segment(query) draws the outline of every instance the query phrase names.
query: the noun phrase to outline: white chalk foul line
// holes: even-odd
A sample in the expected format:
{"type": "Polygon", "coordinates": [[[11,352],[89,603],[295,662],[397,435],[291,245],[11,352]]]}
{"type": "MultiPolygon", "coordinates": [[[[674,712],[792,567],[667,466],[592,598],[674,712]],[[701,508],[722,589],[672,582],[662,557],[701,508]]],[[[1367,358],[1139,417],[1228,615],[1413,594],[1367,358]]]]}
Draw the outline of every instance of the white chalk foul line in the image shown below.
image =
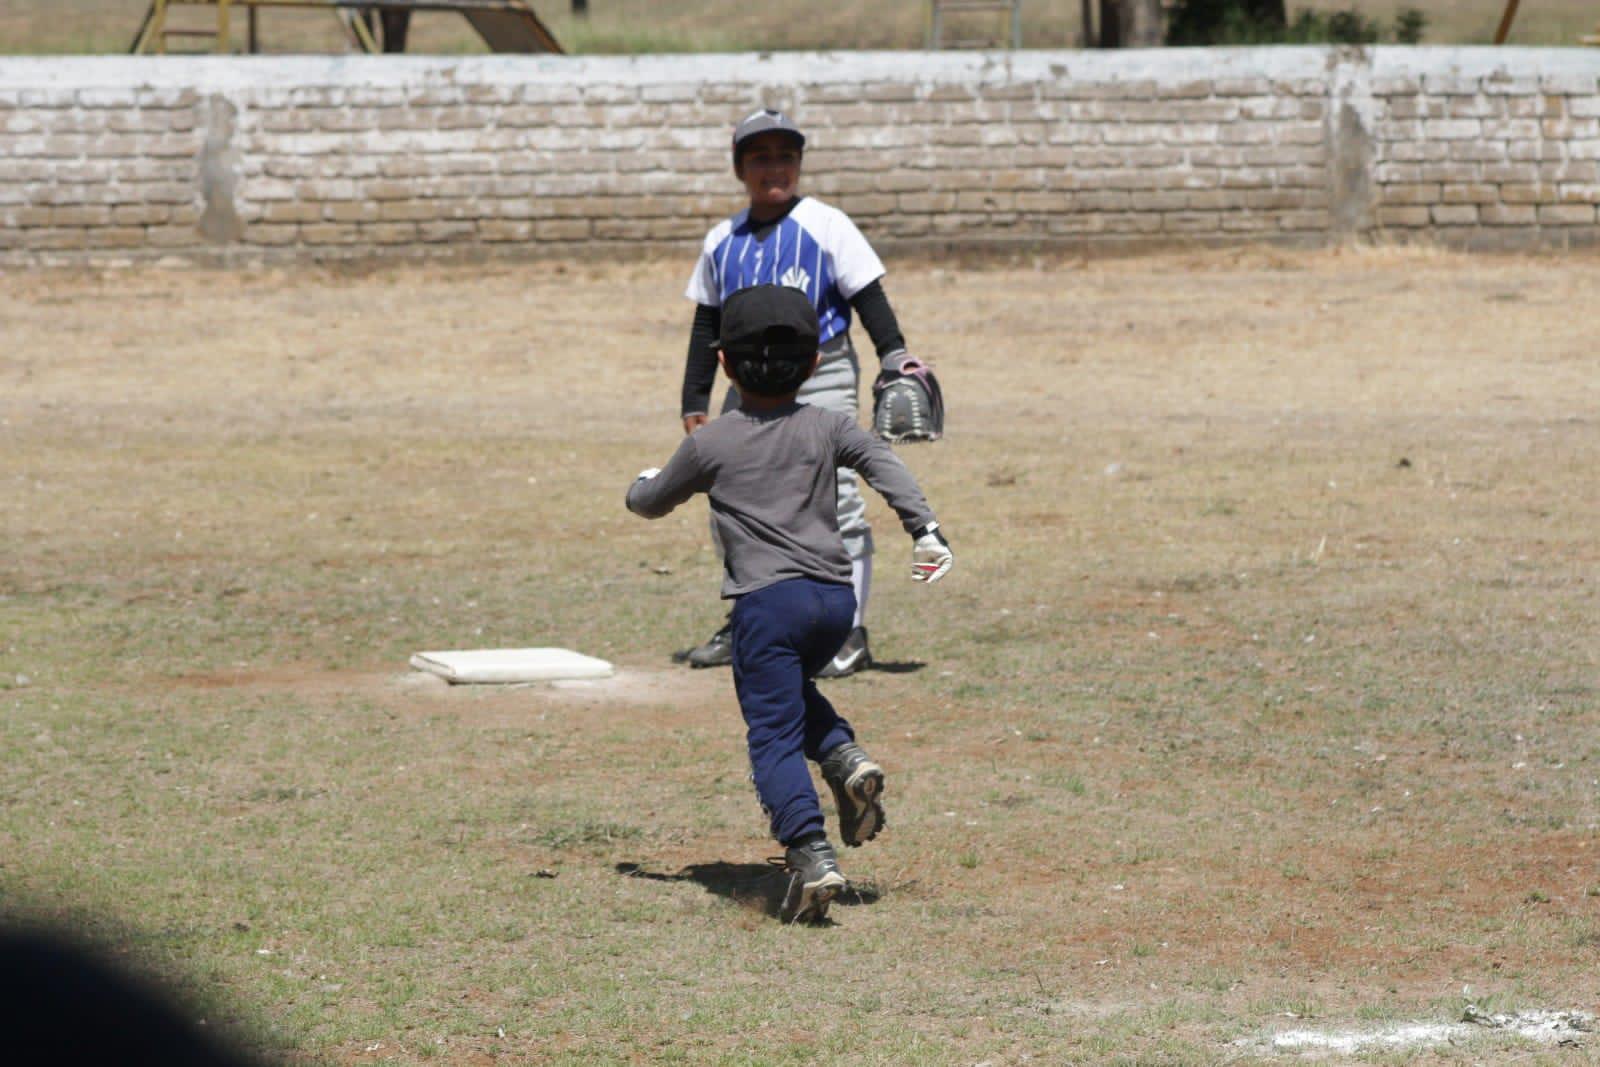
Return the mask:
{"type": "Polygon", "coordinates": [[[1495,1032],[1506,1033],[1543,1044],[1577,1043],[1596,1030],[1596,1016],[1576,1011],[1534,1011],[1490,1014],[1469,1006],[1458,1023],[1409,1022],[1362,1029],[1326,1030],[1299,1029],[1280,1032],[1265,1038],[1248,1038],[1235,1041],[1234,1045],[1263,1046],[1281,1052],[1328,1052],[1351,1054],[1371,1049],[1399,1049],[1421,1047],[1474,1039],[1495,1032]]]}

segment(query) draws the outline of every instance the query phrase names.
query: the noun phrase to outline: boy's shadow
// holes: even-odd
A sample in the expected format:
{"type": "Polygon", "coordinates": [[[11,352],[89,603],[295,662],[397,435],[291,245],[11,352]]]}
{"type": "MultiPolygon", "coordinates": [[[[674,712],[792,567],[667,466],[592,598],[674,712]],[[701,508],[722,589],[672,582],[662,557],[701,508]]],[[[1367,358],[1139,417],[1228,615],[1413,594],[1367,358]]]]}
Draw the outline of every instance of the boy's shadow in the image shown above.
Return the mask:
{"type": "MultiPolygon", "coordinates": [[[[859,672],[880,672],[888,674],[908,674],[923,670],[926,664],[920,661],[900,661],[872,660],[866,666],[859,668],[859,672]]],[[[687,663],[691,649],[683,649],[671,653],[671,661],[676,664],[687,663]]]]}
{"type": "MultiPolygon", "coordinates": [[[[664,882],[690,882],[700,885],[707,891],[773,918],[778,918],[788,883],[784,871],[772,865],[715,861],[689,865],[674,873],[651,871],[637,863],[620,862],[615,865],[616,872],[622,876],[664,882]]],[[[847,907],[871,905],[880,899],[881,893],[869,883],[853,883],[833,900],[833,905],[847,907]]]]}
{"type": "Polygon", "coordinates": [[[926,664],[920,661],[891,661],[874,659],[861,670],[866,671],[873,671],[891,674],[908,674],[923,670],[926,664]]]}

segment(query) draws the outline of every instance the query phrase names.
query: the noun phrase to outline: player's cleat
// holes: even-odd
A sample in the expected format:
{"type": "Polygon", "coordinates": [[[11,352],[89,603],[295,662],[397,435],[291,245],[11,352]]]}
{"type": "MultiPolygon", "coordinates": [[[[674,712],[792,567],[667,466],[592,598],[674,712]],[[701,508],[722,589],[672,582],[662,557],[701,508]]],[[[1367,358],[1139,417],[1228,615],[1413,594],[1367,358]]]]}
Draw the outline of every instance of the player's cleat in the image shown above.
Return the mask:
{"type": "Polygon", "coordinates": [[[820,762],[823,777],[832,789],[838,811],[840,837],[846,845],[854,847],[874,838],[887,822],[881,800],[885,777],[881,766],[872,761],[856,742],[846,742],[825,753],[820,762]]]}
{"type": "Polygon", "coordinates": [[[816,923],[825,919],[830,902],[848,886],[847,881],[840,871],[833,847],[823,838],[804,845],[787,848],[781,864],[790,877],[778,917],[784,923],[816,923]]]}
{"type": "Polygon", "coordinates": [[[863,627],[854,627],[834,657],[815,677],[822,678],[839,678],[851,675],[871,664],[871,658],[868,646],[867,630],[863,627]]]}
{"type": "Polygon", "coordinates": [[[731,619],[703,643],[689,650],[682,659],[694,668],[705,668],[732,665],[731,619]]]}

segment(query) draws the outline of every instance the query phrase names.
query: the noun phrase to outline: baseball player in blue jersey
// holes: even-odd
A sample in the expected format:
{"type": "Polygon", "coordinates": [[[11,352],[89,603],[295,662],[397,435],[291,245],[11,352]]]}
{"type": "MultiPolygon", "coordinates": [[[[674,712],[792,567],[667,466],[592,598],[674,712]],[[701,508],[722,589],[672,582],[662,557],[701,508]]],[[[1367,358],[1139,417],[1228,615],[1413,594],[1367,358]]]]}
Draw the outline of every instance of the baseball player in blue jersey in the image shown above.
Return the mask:
{"type": "Polygon", "coordinates": [[[797,393],[819,363],[818,318],[810,297],[796,286],[760,284],[729,294],[720,323],[720,364],[739,386],[740,406],[688,435],[664,468],[643,471],[627,492],[626,507],[645,518],[660,518],[697,493],[706,493],[725,557],[722,597],[732,600],[730,647],[736,693],[746,725],[753,780],[790,876],[779,914],[785,922],[821,920],[834,896],[847,886],[829,841],[807,761],[817,762],[836,799],[840,838],[852,847],[874,838],[886,822],[881,800],[885,775],[812,679],[846,639],[855,617],[851,562],[835,511],[839,468],[856,471],[886,499],[913,540],[911,577],[928,583],[940,579],[953,564],[952,551],[915,479],[886,443],[858,426],[853,415],[797,401],[797,393]]]}
{"type": "MultiPolygon", "coordinates": [[[[749,197],[749,207],[710,230],[685,295],[696,304],[683,382],[681,410],[685,434],[707,423],[717,368],[717,341],[723,304],[735,292],[756,285],[784,285],[803,293],[817,312],[822,362],[798,392],[800,401],[856,417],[861,369],[848,332],[854,315],[859,315],[886,370],[909,361],[901,331],[882,287],[884,266],[855,224],[840,210],[797,192],[806,137],[786,115],[764,108],[740,120],[733,133],[733,166],[749,197]]],[[[873,542],[855,472],[842,468],[838,473],[837,515],[849,558],[856,605],[849,636],[835,657],[820,669],[819,677],[841,677],[870,664],[865,617],[871,587],[873,542]]],[[[706,642],[677,656],[698,668],[731,663],[730,629],[726,624],[706,642]]],[[[737,384],[730,387],[721,408],[724,413],[738,406],[737,384]]]]}

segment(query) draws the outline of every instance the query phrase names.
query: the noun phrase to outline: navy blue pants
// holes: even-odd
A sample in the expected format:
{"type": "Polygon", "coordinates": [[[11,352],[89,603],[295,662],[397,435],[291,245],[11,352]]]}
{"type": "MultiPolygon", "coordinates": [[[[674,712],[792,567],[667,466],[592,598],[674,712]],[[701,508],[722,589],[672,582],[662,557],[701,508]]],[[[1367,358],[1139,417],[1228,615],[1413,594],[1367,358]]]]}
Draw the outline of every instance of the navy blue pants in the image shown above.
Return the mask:
{"type": "Polygon", "coordinates": [[[854,731],[816,687],[813,678],[836,654],[851,630],[856,601],[851,585],[792,578],[739,597],[731,611],[733,671],[737,697],[747,726],[747,742],[755,786],[775,838],[784,845],[825,826],[807,762],[854,738],[854,731]]]}

